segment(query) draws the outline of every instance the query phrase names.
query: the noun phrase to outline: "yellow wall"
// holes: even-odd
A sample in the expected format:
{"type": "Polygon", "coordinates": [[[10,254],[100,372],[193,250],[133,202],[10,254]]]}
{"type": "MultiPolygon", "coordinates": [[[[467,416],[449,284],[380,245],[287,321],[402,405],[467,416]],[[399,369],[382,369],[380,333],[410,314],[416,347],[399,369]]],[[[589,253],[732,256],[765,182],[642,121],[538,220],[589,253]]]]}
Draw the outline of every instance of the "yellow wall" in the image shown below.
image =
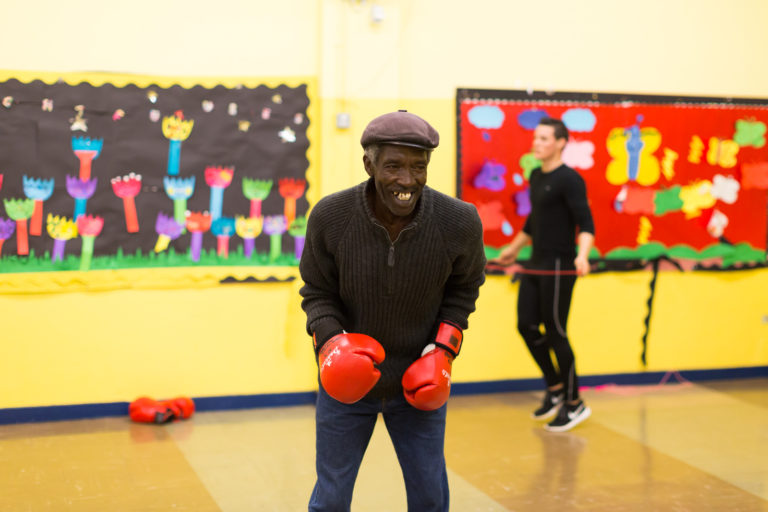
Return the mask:
{"type": "MultiPolygon", "coordinates": [[[[430,119],[442,136],[430,167],[430,185],[454,194],[456,165],[455,90],[459,87],[762,97],[768,95],[768,69],[762,64],[768,43],[768,3],[762,1],[654,0],[632,3],[603,0],[532,2],[501,0],[479,0],[471,3],[440,0],[305,0],[135,1],[127,4],[78,0],[68,2],[11,0],[3,3],[4,28],[0,35],[5,69],[63,73],[88,71],[198,77],[312,77],[316,80],[314,168],[322,195],[363,180],[359,135],[370,117],[403,107],[430,119]],[[339,111],[351,114],[351,129],[337,130],[334,121],[339,111]],[[383,8],[383,22],[370,21],[373,4],[383,8]]],[[[314,365],[294,283],[210,286],[181,289],[151,288],[56,294],[0,294],[2,349],[0,357],[0,408],[133,400],[137,396],[214,396],[315,390],[314,365]]],[[[661,273],[659,278],[649,341],[649,371],[768,365],[768,299],[768,270],[735,273],[661,273]]],[[[578,282],[569,326],[582,374],[642,372],[639,358],[650,272],[593,275],[578,282]]],[[[537,372],[515,329],[516,285],[501,277],[491,277],[483,288],[455,374],[457,382],[537,377],[537,372]]]]}

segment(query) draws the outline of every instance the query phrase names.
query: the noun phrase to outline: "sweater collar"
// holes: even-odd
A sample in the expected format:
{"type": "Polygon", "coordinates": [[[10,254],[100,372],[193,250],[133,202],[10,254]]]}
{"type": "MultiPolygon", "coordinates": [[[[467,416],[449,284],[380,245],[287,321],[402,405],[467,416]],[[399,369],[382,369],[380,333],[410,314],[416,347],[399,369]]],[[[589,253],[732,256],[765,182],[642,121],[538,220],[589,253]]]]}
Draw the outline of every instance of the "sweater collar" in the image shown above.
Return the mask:
{"type": "MultiPolygon", "coordinates": [[[[431,209],[432,203],[432,189],[425,185],[423,189],[418,203],[416,207],[416,215],[406,227],[416,227],[421,224],[427,214],[431,209]]],[[[369,187],[376,187],[372,177],[366,181],[361,183],[357,187],[357,193],[356,195],[358,204],[363,210],[368,219],[376,225],[382,225],[376,218],[367,200],[366,193],[369,187]]]]}

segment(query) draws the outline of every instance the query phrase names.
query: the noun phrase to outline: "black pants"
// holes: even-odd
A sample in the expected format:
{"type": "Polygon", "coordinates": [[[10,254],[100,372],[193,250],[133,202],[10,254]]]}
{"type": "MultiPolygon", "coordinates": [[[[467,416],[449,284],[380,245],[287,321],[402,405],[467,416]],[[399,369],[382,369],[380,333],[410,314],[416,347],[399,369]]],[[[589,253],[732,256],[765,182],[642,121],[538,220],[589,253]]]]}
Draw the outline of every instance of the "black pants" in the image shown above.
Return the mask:
{"type": "Polygon", "coordinates": [[[563,275],[555,272],[563,270],[572,270],[572,266],[566,269],[560,269],[561,262],[557,260],[546,264],[535,265],[536,269],[553,271],[554,275],[544,275],[522,274],[520,284],[517,308],[518,316],[518,330],[524,339],[534,359],[540,368],[548,387],[563,383],[566,400],[577,400],[579,396],[574,354],[567,336],[567,322],[573,290],[576,279],[576,275],[563,275]],[[554,367],[550,351],[554,352],[558,367],[554,367]],[[544,332],[540,331],[543,323],[544,332]]]}

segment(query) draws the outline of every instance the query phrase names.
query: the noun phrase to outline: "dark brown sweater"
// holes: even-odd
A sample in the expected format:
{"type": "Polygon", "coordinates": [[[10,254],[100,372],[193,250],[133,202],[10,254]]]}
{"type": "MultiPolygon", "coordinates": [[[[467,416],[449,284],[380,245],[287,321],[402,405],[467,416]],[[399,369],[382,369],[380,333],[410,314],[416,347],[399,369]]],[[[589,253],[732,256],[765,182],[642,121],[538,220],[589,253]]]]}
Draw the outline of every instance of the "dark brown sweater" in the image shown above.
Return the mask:
{"type": "Polygon", "coordinates": [[[318,348],[333,335],[343,331],[367,334],[381,343],[387,355],[380,367],[383,376],[368,396],[386,398],[402,393],[401,378],[408,366],[420,356],[423,349],[432,340],[439,322],[447,320],[465,329],[484,279],[485,260],[481,222],[474,206],[425,186],[414,219],[392,243],[386,229],[375,219],[366,199],[365,189],[374,184],[370,181],[325,197],[316,204],[309,217],[305,244],[299,268],[305,285],[301,288],[302,306],[307,315],[307,331],[318,338],[318,348]]]}

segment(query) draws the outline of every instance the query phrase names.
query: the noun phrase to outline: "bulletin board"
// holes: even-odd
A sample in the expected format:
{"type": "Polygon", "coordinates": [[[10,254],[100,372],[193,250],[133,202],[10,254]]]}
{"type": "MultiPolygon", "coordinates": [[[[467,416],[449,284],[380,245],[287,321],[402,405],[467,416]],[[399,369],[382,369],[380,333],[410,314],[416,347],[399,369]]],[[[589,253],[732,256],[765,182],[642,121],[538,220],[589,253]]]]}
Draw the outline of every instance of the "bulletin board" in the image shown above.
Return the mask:
{"type": "Polygon", "coordinates": [[[313,193],[310,150],[314,119],[311,81],[294,78],[278,79],[247,78],[222,80],[92,74],[21,76],[9,72],[0,78],[0,274],[152,268],[241,267],[296,267],[302,249],[308,211],[313,193]]]}
{"type": "Polygon", "coordinates": [[[723,98],[533,91],[463,89],[457,90],[457,191],[461,198],[476,205],[483,223],[486,252],[492,257],[520,231],[530,210],[528,175],[538,164],[531,150],[533,130],[543,116],[561,118],[571,132],[563,154],[564,163],[574,168],[584,178],[596,228],[594,258],[609,260],[665,257],[702,262],[715,262],[720,267],[765,265],[768,230],[768,146],[766,142],[768,118],[768,99],[723,98]]]}

